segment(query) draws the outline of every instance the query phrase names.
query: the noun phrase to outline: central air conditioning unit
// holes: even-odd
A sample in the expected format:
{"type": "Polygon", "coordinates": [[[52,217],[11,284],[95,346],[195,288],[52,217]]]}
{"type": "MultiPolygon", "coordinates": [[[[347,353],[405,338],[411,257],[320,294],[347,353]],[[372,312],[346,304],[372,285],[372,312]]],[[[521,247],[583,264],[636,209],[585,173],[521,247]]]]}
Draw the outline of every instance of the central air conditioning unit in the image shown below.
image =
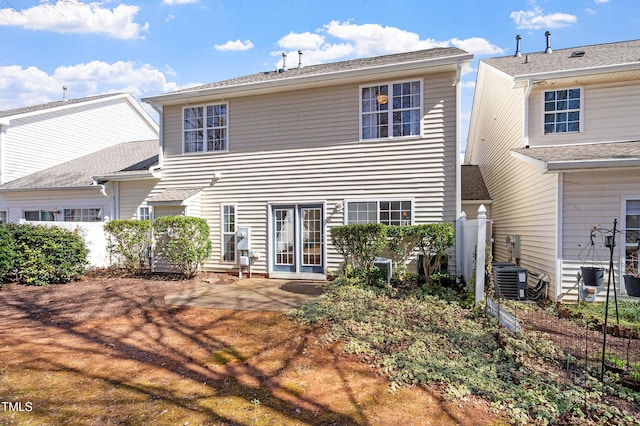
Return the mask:
{"type": "Polygon", "coordinates": [[[526,269],[518,266],[506,264],[500,265],[493,264],[493,273],[496,296],[506,299],[513,300],[526,300],[527,298],[528,280],[527,279],[528,273],[526,269]]]}
{"type": "Polygon", "coordinates": [[[392,274],[392,260],[387,258],[377,257],[374,261],[374,265],[381,271],[384,278],[390,286],[392,274]]]}

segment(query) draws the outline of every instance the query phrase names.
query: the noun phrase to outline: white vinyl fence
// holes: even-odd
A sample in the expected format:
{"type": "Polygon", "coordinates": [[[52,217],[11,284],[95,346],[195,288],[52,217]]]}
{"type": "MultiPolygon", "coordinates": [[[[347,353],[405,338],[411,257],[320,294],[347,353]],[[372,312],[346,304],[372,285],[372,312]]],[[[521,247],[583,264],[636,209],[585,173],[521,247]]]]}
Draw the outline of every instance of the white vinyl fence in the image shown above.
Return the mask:
{"type": "Polygon", "coordinates": [[[107,249],[107,240],[104,228],[104,222],[75,222],[53,221],[25,221],[23,220],[19,223],[28,223],[34,225],[56,226],[71,231],[77,232],[84,238],[86,245],[89,250],[88,260],[90,268],[100,268],[109,266],[110,262],[109,253],[107,249]]]}

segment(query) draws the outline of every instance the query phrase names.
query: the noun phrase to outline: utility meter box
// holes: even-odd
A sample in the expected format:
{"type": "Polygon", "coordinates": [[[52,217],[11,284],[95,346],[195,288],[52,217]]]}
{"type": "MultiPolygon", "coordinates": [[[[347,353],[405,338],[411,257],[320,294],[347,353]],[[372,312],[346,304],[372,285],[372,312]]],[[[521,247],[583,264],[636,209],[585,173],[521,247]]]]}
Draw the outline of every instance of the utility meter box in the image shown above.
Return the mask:
{"type": "Polygon", "coordinates": [[[242,251],[248,251],[250,248],[250,228],[246,227],[239,227],[236,231],[236,246],[237,250],[242,251]]]}

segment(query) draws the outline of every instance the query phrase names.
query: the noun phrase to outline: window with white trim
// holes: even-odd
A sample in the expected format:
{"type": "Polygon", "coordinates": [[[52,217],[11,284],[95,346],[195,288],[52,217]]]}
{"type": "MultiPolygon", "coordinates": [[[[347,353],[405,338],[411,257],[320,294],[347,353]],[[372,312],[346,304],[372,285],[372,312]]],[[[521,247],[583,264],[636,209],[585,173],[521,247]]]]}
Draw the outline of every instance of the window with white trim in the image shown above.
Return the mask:
{"type": "Polygon", "coordinates": [[[8,223],[7,222],[7,211],[5,210],[0,210],[0,225],[8,223]]]}
{"type": "Polygon", "coordinates": [[[151,220],[153,219],[152,214],[153,214],[152,207],[150,206],[139,206],[138,209],[137,219],[140,220],[151,220]]]}
{"type": "Polygon", "coordinates": [[[98,208],[65,208],[63,212],[63,220],[69,222],[98,222],[102,221],[102,209],[98,208]]]}
{"type": "Polygon", "coordinates": [[[55,221],[55,216],[56,212],[54,211],[33,210],[31,211],[24,211],[24,219],[28,221],[55,221]]]}
{"type": "Polygon", "coordinates": [[[183,110],[183,149],[185,153],[228,151],[228,103],[201,106],[191,107],[185,107],[183,110]]]}
{"type": "Polygon", "coordinates": [[[408,200],[385,200],[381,201],[350,201],[346,202],[346,224],[380,223],[388,225],[410,225],[412,222],[412,201],[408,200]]]}
{"type": "Polygon", "coordinates": [[[361,104],[361,139],[368,139],[391,138],[420,135],[420,122],[422,115],[422,83],[419,79],[415,81],[399,82],[362,87],[360,96],[361,104]]]}
{"type": "Polygon", "coordinates": [[[236,228],[236,218],[235,205],[222,205],[222,216],[223,240],[222,245],[223,261],[235,263],[236,261],[236,238],[235,234],[236,228]]]}
{"type": "Polygon", "coordinates": [[[549,91],[544,91],[544,134],[565,133],[573,133],[580,132],[581,122],[581,88],[568,89],[549,91]]]}

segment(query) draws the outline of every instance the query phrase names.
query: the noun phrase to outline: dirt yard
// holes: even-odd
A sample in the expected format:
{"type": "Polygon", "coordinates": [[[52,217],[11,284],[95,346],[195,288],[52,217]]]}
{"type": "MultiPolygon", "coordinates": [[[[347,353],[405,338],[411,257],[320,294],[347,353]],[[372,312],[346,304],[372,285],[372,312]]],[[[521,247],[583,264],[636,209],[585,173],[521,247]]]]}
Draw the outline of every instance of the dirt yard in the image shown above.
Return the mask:
{"type": "Polygon", "coordinates": [[[287,425],[398,425],[481,425],[499,422],[484,402],[472,400],[444,403],[435,389],[407,388],[390,394],[384,378],[354,358],[342,355],[339,347],[322,345],[318,339],[319,331],[302,327],[280,312],[249,312],[164,305],[164,295],[195,287],[224,285],[236,279],[228,275],[205,274],[188,281],[154,277],[149,279],[97,276],[89,276],[79,282],[48,287],[32,287],[7,284],[0,290],[0,425],[85,425],[137,424],[142,425],[241,425],[256,424],[287,425]]]}

